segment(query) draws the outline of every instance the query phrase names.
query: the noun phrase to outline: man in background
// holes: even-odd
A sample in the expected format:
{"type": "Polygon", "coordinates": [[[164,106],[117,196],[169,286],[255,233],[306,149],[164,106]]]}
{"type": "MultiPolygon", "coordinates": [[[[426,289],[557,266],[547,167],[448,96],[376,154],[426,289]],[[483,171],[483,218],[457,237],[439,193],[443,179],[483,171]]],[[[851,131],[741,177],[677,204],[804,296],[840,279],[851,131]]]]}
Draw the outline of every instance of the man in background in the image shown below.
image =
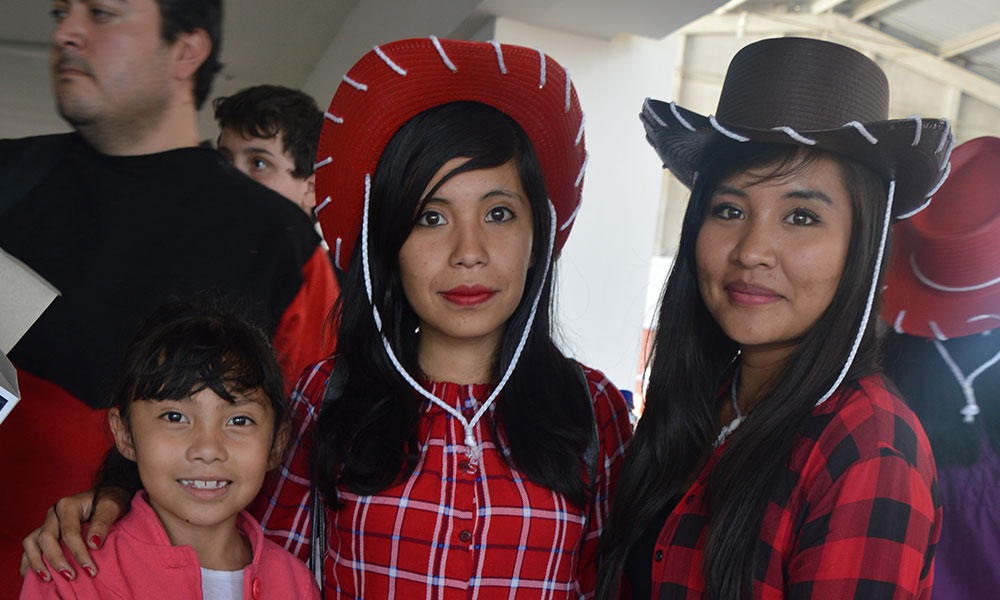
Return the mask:
{"type": "MultiPolygon", "coordinates": [[[[289,384],[306,364],[331,352],[332,338],[323,326],[337,291],[328,257],[305,214],[272,191],[243,176],[213,150],[199,148],[196,116],[220,67],[222,0],[56,0],[52,5],[51,71],[58,112],[76,130],[72,134],[0,141],[0,246],[50,281],[62,293],[8,355],[18,368],[22,400],[0,428],[0,478],[8,484],[0,498],[0,597],[17,597],[21,538],[43,520],[47,508],[60,496],[92,487],[94,471],[109,446],[103,410],[125,346],[144,317],[167,298],[216,298],[237,309],[271,336],[289,384]]],[[[64,577],[88,576],[66,568],[64,577]]]]}

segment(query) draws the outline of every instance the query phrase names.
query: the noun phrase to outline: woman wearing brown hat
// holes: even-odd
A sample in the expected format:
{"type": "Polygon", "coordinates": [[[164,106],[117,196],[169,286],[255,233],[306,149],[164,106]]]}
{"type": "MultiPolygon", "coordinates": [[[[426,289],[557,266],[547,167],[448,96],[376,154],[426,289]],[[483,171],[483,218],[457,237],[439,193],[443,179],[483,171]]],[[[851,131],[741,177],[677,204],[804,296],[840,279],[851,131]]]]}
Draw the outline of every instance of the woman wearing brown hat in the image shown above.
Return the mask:
{"type": "Polygon", "coordinates": [[[942,520],[933,459],[919,422],[879,377],[876,339],[877,302],[891,221],[918,212],[946,175],[951,139],[946,122],[916,118],[889,121],[886,77],[872,61],[845,46],[809,39],[784,38],[756,42],[739,51],[729,68],[716,115],[707,118],[672,104],[648,100],[641,114],[650,141],[668,168],[692,190],[675,261],[663,292],[645,408],[627,455],[599,552],[599,598],[927,598],[930,592],[934,547],[942,520]]]}
{"type": "MultiPolygon", "coordinates": [[[[595,589],[594,553],[631,429],[623,396],[601,374],[565,357],[551,339],[551,314],[555,261],[579,210],[586,157],[582,111],[567,71],[538,49],[431,38],[383,44],[361,58],[343,78],[325,116],[317,160],[317,215],[342,277],[336,355],[305,370],[292,394],[292,408],[298,421],[289,457],[250,508],[267,535],[312,564],[327,598],[581,598],[595,589]]],[[[57,571],[66,561],[56,555],[49,558],[57,571]]],[[[35,550],[31,569],[43,568],[35,550]]]]}

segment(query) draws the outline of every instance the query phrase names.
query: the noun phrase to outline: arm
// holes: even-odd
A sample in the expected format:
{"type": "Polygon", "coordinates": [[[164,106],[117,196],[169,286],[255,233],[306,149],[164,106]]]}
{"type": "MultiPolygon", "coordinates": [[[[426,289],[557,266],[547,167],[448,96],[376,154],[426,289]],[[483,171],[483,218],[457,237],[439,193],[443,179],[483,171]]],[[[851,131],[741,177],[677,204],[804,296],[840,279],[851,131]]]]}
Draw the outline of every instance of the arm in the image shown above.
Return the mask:
{"type": "Polygon", "coordinates": [[[592,596],[596,587],[596,571],[594,562],[599,538],[606,521],[612,496],[622,465],[627,444],[632,435],[628,409],[621,392],[600,373],[585,368],[594,406],[600,440],[596,492],[592,500],[591,514],[578,563],[578,580],[581,592],[588,598],[592,596]]]}
{"type": "Polygon", "coordinates": [[[285,458],[277,469],[269,473],[258,496],[247,509],[260,522],[264,535],[304,561],[308,558],[310,514],[309,508],[310,478],[311,430],[318,415],[326,383],[333,368],[333,361],[328,359],[307,368],[298,380],[291,394],[291,402],[293,425],[290,443],[285,458]]]}
{"type": "Polygon", "coordinates": [[[294,299],[284,311],[273,339],[273,344],[286,381],[290,384],[308,365],[331,355],[335,345],[335,330],[327,320],[339,294],[339,290],[327,252],[321,246],[317,246],[311,257],[302,267],[303,283],[294,299]]]}
{"type": "MultiPolygon", "coordinates": [[[[832,481],[807,492],[808,507],[800,529],[797,551],[789,564],[787,586],[789,599],[826,599],[863,598],[867,600],[914,598],[927,599],[930,595],[934,547],[938,538],[942,512],[929,450],[925,440],[909,458],[896,448],[883,446],[856,460],[832,481]]],[[[828,464],[835,470],[837,457],[830,457],[828,464]]],[[[838,448],[851,441],[849,436],[838,448]]]]}

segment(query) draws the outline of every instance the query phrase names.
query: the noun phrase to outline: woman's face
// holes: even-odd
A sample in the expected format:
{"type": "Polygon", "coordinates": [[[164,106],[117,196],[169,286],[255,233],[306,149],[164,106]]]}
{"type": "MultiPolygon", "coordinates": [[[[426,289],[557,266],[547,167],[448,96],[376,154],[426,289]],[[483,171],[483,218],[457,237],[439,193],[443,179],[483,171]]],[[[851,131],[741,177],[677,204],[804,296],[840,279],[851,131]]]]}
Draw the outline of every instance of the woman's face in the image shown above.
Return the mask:
{"type": "Polygon", "coordinates": [[[722,180],[710,199],[707,214],[696,241],[696,265],[700,292],[709,311],[727,335],[741,346],[744,352],[756,348],[794,348],[800,339],[815,323],[831,302],[842,274],[851,232],[852,210],[839,165],[828,157],[822,156],[806,168],[785,177],[763,182],[758,179],[772,170],[772,166],[741,172],[722,180]]]}
{"type": "MultiPolygon", "coordinates": [[[[492,353],[499,347],[506,322],[516,309],[524,292],[527,273],[532,261],[533,219],[530,204],[513,161],[497,167],[464,172],[453,176],[441,186],[427,202],[398,255],[404,294],[420,320],[420,346],[443,344],[437,348],[456,348],[479,346],[492,353]]],[[[469,159],[455,157],[440,168],[424,191],[425,197],[443,177],[469,159]]]]}

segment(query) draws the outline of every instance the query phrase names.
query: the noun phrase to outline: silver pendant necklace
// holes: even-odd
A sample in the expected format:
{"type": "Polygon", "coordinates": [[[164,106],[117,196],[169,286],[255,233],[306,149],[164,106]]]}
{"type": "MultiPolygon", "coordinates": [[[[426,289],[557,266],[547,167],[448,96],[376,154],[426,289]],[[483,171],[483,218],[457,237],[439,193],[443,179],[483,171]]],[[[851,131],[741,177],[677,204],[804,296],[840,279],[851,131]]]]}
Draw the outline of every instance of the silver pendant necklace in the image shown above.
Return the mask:
{"type": "Polygon", "coordinates": [[[728,425],[723,426],[717,438],[713,444],[714,449],[719,448],[725,441],[739,426],[744,420],[744,416],[740,410],[737,400],[736,388],[739,372],[738,366],[734,373],[731,386],[731,399],[732,407],[736,417],[732,419],[728,425]]]}

